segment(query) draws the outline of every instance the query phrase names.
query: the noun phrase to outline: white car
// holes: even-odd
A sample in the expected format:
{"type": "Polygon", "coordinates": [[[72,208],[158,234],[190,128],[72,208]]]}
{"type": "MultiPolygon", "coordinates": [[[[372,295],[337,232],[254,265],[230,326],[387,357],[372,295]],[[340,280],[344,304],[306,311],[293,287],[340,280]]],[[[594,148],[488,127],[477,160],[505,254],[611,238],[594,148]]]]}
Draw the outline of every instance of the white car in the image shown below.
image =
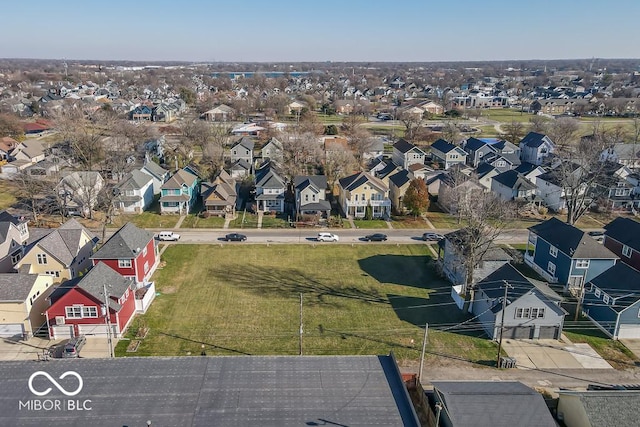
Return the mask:
{"type": "Polygon", "coordinates": [[[163,241],[177,241],[180,239],[180,235],[171,231],[162,231],[157,236],[158,240],[163,241]]]}
{"type": "Polygon", "coordinates": [[[339,241],[339,237],[335,234],[330,233],[326,232],[320,232],[322,233],[318,233],[316,240],[322,242],[335,242],[339,241]]]}

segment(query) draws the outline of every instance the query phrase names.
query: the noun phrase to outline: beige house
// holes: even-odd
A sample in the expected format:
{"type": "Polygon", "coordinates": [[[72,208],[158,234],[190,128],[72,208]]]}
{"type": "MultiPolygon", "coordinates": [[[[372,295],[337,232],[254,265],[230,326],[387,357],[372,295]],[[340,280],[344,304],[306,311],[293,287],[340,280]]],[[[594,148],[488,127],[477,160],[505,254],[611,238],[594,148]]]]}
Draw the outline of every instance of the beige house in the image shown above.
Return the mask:
{"type": "Polygon", "coordinates": [[[391,210],[391,201],[389,198],[389,187],[381,180],[366,172],[359,172],[339,180],[339,201],[344,213],[347,217],[360,218],[364,217],[368,206],[370,206],[373,218],[389,218],[391,210]]]}
{"type": "Polygon", "coordinates": [[[0,338],[16,338],[25,339],[33,335],[34,331],[44,324],[46,320],[43,314],[48,306],[47,298],[53,289],[53,276],[42,274],[2,273],[0,277],[0,338]]]}
{"type": "Polygon", "coordinates": [[[70,219],[59,228],[32,243],[23,257],[16,265],[17,270],[34,274],[44,274],[52,276],[54,284],[76,277],[81,273],[86,272],[91,266],[90,257],[93,253],[98,240],[95,236],[74,219],[70,219]]]}

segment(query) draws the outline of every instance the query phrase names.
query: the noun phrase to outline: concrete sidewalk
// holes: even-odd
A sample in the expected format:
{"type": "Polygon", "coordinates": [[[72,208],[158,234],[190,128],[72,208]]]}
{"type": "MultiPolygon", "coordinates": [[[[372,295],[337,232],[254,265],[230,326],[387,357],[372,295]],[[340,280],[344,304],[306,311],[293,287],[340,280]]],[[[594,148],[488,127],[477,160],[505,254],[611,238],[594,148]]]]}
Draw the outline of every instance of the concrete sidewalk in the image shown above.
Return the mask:
{"type": "Polygon", "coordinates": [[[514,357],[518,368],[531,369],[614,369],[600,355],[587,344],[582,343],[578,344],[554,340],[516,340],[508,339],[503,341],[503,347],[505,351],[510,357],[514,357]]]}

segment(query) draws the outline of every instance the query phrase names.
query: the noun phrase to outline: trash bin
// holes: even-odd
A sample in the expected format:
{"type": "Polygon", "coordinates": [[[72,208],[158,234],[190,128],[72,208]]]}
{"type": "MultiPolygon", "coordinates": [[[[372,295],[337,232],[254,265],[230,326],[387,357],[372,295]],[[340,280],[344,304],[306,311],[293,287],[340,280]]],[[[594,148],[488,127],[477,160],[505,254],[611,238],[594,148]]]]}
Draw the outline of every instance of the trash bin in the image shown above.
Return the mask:
{"type": "Polygon", "coordinates": [[[516,366],[516,359],[512,357],[501,357],[500,360],[500,368],[508,369],[511,368],[515,368],[516,366]]]}

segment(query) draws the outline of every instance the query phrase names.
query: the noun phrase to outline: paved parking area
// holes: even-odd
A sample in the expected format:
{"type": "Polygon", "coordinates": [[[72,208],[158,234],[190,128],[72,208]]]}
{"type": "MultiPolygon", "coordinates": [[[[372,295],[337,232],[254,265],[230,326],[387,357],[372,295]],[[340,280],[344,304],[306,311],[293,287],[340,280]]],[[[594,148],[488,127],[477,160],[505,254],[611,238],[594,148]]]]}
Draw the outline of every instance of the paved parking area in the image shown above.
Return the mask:
{"type": "Polygon", "coordinates": [[[611,365],[607,362],[594,350],[587,344],[576,344],[554,340],[513,340],[503,340],[503,347],[508,355],[516,358],[516,363],[518,368],[538,369],[613,369],[611,365]]]}
{"type": "MultiPolygon", "coordinates": [[[[40,360],[47,350],[53,347],[58,347],[57,357],[60,356],[62,346],[69,340],[49,340],[35,337],[25,341],[15,341],[7,339],[0,339],[0,361],[21,360],[40,360]]],[[[80,357],[85,358],[109,358],[109,347],[107,338],[88,337],[85,345],[80,352],[80,357]]],[[[113,339],[113,347],[115,348],[118,340],[113,339]]]]}

